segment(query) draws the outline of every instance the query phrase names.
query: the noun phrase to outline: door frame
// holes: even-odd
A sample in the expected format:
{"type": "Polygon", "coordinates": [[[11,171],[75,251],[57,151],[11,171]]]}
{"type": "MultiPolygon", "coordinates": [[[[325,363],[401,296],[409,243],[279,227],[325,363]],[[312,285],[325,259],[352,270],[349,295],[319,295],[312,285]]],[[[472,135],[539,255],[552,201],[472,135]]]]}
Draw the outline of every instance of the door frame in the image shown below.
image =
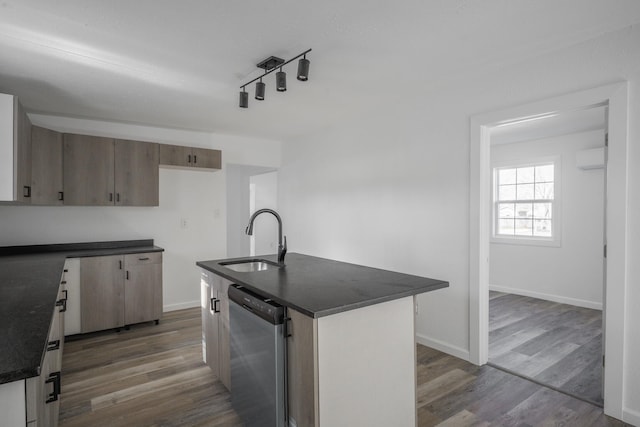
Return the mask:
{"type": "Polygon", "coordinates": [[[488,361],[489,257],[489,244],[491,211],[490,162],[490,129],[494,126],[520,119],[545,115],[555,112],[574,110],[597,105],[609,105],[609,119],[608,128],[609,138],[605,209],[606,213],[607,255],[605,298],[603,309],[606,339],[604,346],[606,355],[604,385],[604,412],[621,420],[623,415],[625,356],[625,297],[627,286],[627,202],[628,98],[628,82],[621,82],[506,109],[473,116],[470,122],[470,203],[469,306],[469,338],[470,362],[483,366],[488,361]]]}

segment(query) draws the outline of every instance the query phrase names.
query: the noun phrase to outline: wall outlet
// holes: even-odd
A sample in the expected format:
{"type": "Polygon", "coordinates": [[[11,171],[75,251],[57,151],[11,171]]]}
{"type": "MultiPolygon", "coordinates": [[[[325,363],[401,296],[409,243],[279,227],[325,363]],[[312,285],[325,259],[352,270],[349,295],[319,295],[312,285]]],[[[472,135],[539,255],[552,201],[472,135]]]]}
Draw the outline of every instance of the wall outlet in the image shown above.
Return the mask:
{"type": "Polygon", "coordinates": [[[183,229],[187,229],[188,227],[188,222],[186,218],[181,218],[180,221],[180,228],[183,229]]]}

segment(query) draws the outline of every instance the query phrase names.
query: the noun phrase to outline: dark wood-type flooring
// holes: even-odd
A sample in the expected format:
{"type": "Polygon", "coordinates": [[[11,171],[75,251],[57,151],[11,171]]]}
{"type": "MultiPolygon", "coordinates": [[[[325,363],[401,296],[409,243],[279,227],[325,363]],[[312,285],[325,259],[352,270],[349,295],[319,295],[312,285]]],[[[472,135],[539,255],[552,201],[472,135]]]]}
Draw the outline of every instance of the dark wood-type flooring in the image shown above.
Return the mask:
{"type": "Polygon", "coordinates": [[[595,310],[518,295],[491,291],[489,309],[489,363],[587,400],[601,406],[603,404],[602,391],[602,311],[595,310]]]}
{"type": "MultiPolygon", "coordinates": [[[[83,426],[99,427],[104,426],[241,426],[240,422],[230,405],[230,395],[202,361],[200,308],[166,313],[158,326],[147,324],[133,327],[128,331],[99,333],[66,343],[64,351],[60,427],[83,426]]],[[[479,367],[432,349],[419,345],[417,350],[418,376],[417,402],[419,426],[555,426],[621,426],[626,425],[603,415],[601,408],[488,366],[479,367]]]]}

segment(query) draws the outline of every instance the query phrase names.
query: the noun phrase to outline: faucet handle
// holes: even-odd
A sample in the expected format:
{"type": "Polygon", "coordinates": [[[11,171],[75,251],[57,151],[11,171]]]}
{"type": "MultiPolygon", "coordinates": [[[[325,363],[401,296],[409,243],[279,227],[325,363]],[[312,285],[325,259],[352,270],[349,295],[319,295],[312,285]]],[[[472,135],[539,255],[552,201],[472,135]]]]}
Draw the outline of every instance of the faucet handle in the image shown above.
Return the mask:
{"type": "Polygon", "coordinates": [[[284,260],[287,250],[287,240],[285,235],[284,237],[284,241],[283,245],[279,248],[278,255],[278,261],[280,264],[284,264],[284,260]]]}

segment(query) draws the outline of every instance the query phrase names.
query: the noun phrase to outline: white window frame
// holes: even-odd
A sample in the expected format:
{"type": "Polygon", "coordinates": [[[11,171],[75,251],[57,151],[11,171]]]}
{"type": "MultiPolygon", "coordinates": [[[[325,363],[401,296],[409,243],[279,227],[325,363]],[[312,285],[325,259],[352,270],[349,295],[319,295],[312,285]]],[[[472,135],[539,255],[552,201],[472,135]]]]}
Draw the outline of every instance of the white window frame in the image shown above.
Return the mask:
{"type": "Polygon", "coordinates": [[[492,172],[491,181],[492,189],[491,212],[491,235],[490,242],[501,244],[524,245],[556,247],[561,247],[562,225],[561,192],[561,156],[552,156],[518,161],[512,161],[494,162],[491,166],[492,172]],[[498,169],[511,168],[518,168],[543,165],[552,163],[554,166],[554,199],[551,201],[552,205],[552,237],[518,235],[514,236],[497,235],[497,231],[497,173],[498,169]]]}

